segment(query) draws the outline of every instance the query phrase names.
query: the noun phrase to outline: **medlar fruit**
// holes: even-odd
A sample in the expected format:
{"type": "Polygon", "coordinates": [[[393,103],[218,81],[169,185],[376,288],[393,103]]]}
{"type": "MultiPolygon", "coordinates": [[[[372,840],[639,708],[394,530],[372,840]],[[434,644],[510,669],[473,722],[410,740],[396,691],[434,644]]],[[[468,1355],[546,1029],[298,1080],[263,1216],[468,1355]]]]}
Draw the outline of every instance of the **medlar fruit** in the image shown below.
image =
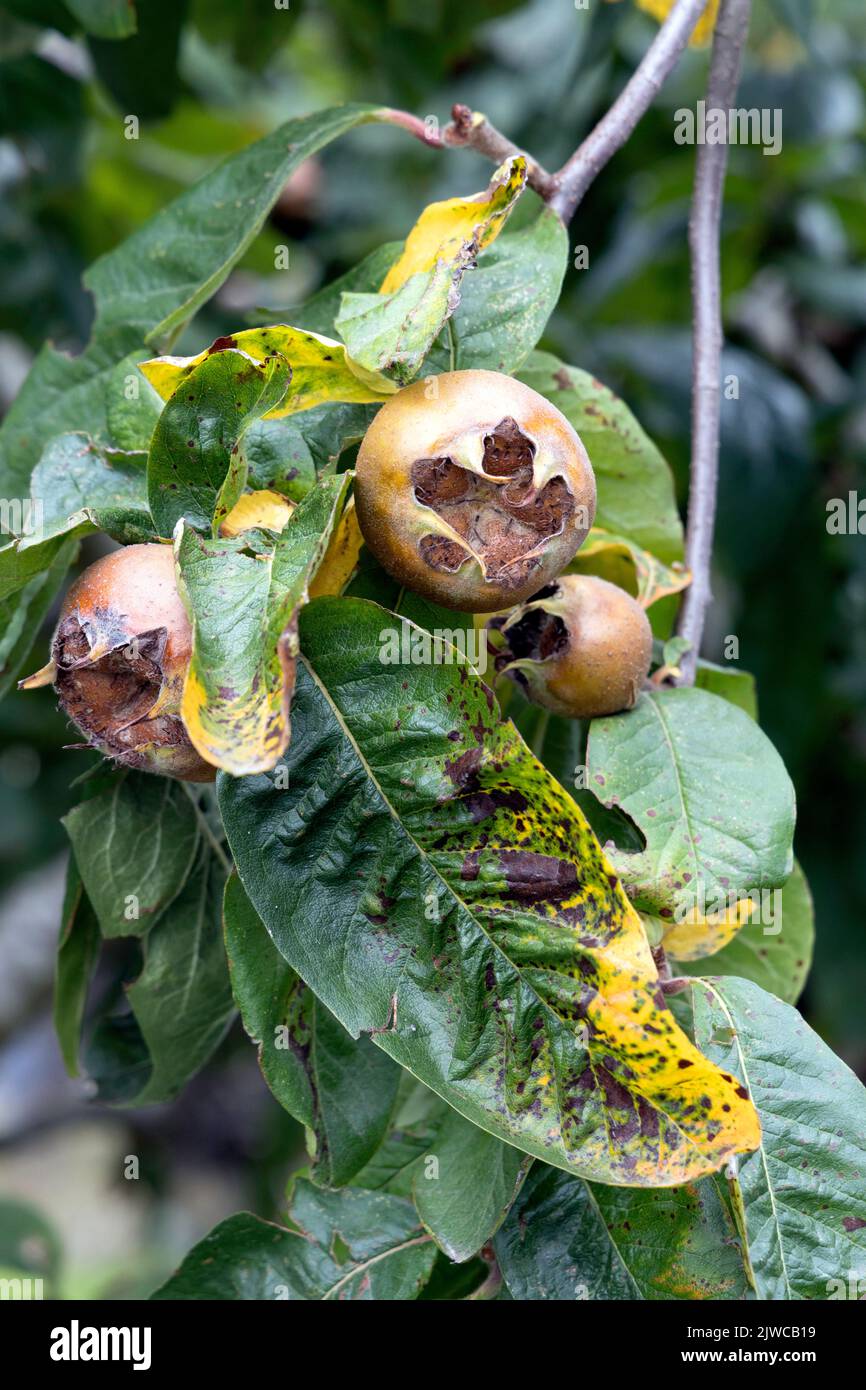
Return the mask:
{"type": "Polygon", "coordinates": [[[506,618],[493,619],[489,625],[501,633],[507,648],[496,657],[497,668],[520,685],[528,699],[561,716],[590,719],[632,708],[650,668],[653,635],[644,608],[624,590],[600,577],[585,575],[564,575],[506,618]]]}
{"type": "Polygon", "coordinates": [[[365,435],[358,456],[354,487],[359,525],[368,547],[392,577],[437,604],[473,613],[505,609],[535,592],[563,570],[584,540],[594,518],[596,494],[594,473],[580,438],[564,416],[541,395],[513,378],[492,371],[468,370],[440,375],[405,387],[383,405],[365,435]]]}
{"type": "Polygon", "coordinates": [[[174,556],[170,545],[136,544],[114,551],[89,566],[67,592],[52,641],[50,665],[24,685],[42,684],[52,677],[61,707],[94,747],[113,760],[137,769],[195,782],[213,781],[216,769],[203,760],[190,742],[180,715],[182,692],[192,648],[191,626],[175,581],[174,556]]]}

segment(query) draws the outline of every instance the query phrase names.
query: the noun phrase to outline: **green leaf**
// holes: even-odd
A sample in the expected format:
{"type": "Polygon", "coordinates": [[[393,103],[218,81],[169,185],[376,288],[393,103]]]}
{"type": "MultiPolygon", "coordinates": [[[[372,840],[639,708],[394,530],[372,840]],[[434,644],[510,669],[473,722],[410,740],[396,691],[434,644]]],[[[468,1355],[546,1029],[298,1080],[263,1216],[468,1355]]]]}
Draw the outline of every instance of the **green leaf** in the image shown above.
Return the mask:
{"type": "Polygon", "coordinates": [[[286,1300],[291,1301],[345,1300],[410,1300],[416,1298],[431,1272],[437,1247],[422,1230],[411,1203],[397,1197],[352,1189],[326,1193],[300,1178],[295,1185],[290,1214],[296,1230],[289,1230],[244,1213],[222,1222],[187,1255],[178,1271],[151,1297],[158,1299],[286,1300]]]}
{"type": "Polygon", "coordinates": [[[759,1297],[767,1299],[820,1299],[846,1297],[850,1275],[866,1271],[866,1204],[862,1179],[866,1168],[866,1090],[850,1069],[825,1045],[792,1007],[774,998],[752,982],[731,978],[695,981],[690,990],[696,1040],[703,1049],[747,1086],[759,1111],[763,1135],[760,1149],[739,1162],[739,1183],[743,1199],[751,1264],[759,1297]]]}
{"type": "Polygon", "coordinates": [[[66,7],[79,22],[88,34],[111,40],[123,39],[135,33],[137,28],[136,6],[129,0],[64,0],[66,7]]]}
{"type": "Polygon", "coordinates": [[[241,351],[229,349],[211,352],[185,376],[168,401],[153,432],[147,467],[147,486],[152,514],[160,535],[170,538],[180,518],[200,530],[218,533],[220,524],[243,492],[248,477],[243,435],[249,425],[275,407],[285,394],[291,374],[287,361],[278,355],[260,363],[241,351]]]}
{"type": "Polygon", "coordinates": [[[668,919],[698,903],[702,916],[720,902],[725,907],[754,891],[781,886],[791,872],[795,809],[793,788],[779,754],[751,718],[727,701],[701,690],[676,688],[641,695],[633,711],[591,722],[587,753],[589,785],[603,803],[623,810],[635,823],[646,839],[646,850],[637,853],[611,850],[611,858],[638,906],[668,919]]]}
{"type": "Polygon", "coordinates": [[[753,1112],[690,1046],[657,996],[657,974],[639,921],[578,809],[501,718],[492,694],[466,666],[448,661],[448,647],[432,665],[382,664],[381,637],[399,620],[364,600],[322,598],[303,608],[294,740],[272,777],[217,779],[223,819],[242,882],[282,955],[353,1034],[373,1029],[375,1042],[474,1123],[530,1153],[587,1176],[638,1185],[677,1181],[718,1168],[727,1153],[758,1141],[753,1112]],[[395,993],[399,1020],[391,1026],[395,993]]]}
{"type": "Polygon", "coordinates": [[[134,452],[148,453],[154,429],[163,407],[163,401],[138,369],[141,363],[152,355],[144,348],[139,348],[122,359],[117,365],[106,383],[106,424],[109,437],[117,448],[134,452]]]}
{"type": "Polygon", "coordinates": [[[534,353],[517,376],[552,402],[570,421],[585,444],[596,476],[598,495],[595,525],[630,540],[668,565],[683,558],[683,529],[676,506],[672,477],[666,461],[626,406],[609,389],[585,371],[565,365],[548,353],[534,353]]]}
{"type": "Polygon", "coordinates": [[[723,667],[700,659],[697,666],[695,682],[696,686],[727,700],[742,709],[756,721],[758,717],[757,696],[755,678],[750,672],[731,666],[723,667]]]}
{"type": "Polygon", "coordinates": [[[467,1260],[492,1238],[518,1194],[531,1162],[523,1153],[469,1122],[454,1110],[445,1109],[427,1154],[416,1166],[413,1188],[416,1207],[424,1224],[450,1259],[459,1262],[467,1260]]]}
{"type": "Polygon", "coordinates": [[[119,775],[111,788],[73,808],[63,820],[83,883],[105,938],[145,934],[181,890],[200,852],[200,829],[193,802],[181,782],[132,771],[119,775]]]}
{"type": "Polygon", "coordinates": [[[789,1004],[794,1004],[800,996],[811,966],[815,932],[813,904],[807,881],[800,865],[795,861],[793,872],[781,890],[781,915],[772,912],[773,922],[766,922],[763,913],[745,923],[731,942],[713,955],[699,960],[678,962],[674,971],[690,975],[737,976],[750,980],[789,1004]]]}
{"type": "Polygon", "coordinates": [[[441,330],[458,303],[463,279],[482,249],[495,239],[526,184],[526,161],[518,155],[498,168],[485,192],[468,198],[457,198],[433,204],[425,209],[406,241],[402,255],[389,269],[377,293],[344,292],[335,325],[353,360],[369,370],[385,372],[404,385],[416,375],[441,330]]]}
{"type": "Polygon", "coordinates": [[[271,547],[264,551],[251,551],[247,532],[236,539],[206,540],[184,526],[176,540],[179,577],[193,624],[193,652],[184,688],[181,714],[191,740],[204,759],[238,776],[271,769],[290,740],[289,707],[294,683],[298,608],[306,601],[309,584],[324,555],[349,487],[350,474],[324,478],[303,500],[271,547]]]}
{"type": "Polygon", "coordinates": [[[85,891],[74,857],[70,855],[68,868],[57,959],[53,1008],[53,1020],[67,1074],[73,1077],[79,1074],[78,1058],[87,994],[99,951],[100,939],[99,924],[85,891]]]}
{"type": "Polygon", "coordinates": [[[256,237],[294,168],[331,140],[362,123],[377,119],[376,107],[347,105],[292,119],[261,140],[227,159],[156,215],[120,246],[98,260],[85,275],[85,285],[95,296],[97,315],[90,346],[75,359],[45,346],[0,429],[0,496],[11,497],[25,493],[30,474],[47,440],[66,430],[84,430],[101,441],[109,438],[106,394],[118,362],[147,342],[162,350],[222,284],[256,237]]]}
{"type": "Polygon", "coordinates": [[[121,114],[133,113],[142,121],[159,119],[172,113],[179,89],[178,56],[189,0],[139,0],[137,31],[123,43],[112,42],[112,36],[88,38],[88,46],[98,78],[108,90],[121,114]]]}
{"type": "Polygon", "coordinates": [[[340,1186],[350,1181],[374,1155],[386,1133],[400,1078],[400,1070],[367,1036],[354,1040],[309,990],[278,953],[235,874],[227,882],[224,906],[224,931],[233,992],[247,1033],[258,1045],[260,1067],[267,1083],[279,1103],[311,1132],[315,1178],[327,1186],[340,1186]]]}
{"type": "Polygon", "coordinates": [[[516,374],[541,336],[559,298],[568,258],[569,237],[559,217],[545,208],[529,226],[514,232],[508,230],[480,256],[476,269],[463,283],[460,302],[427,361],[439,371],[485,369],[516,374]]]}
{"type": "Polygon", "coordinates": [[[677,1188],[649,1191],[608,1187],[572,1178],[545,1165],[535,1165],[494,1243],[497,1259],[512,1296],[519,1300],[741,1300],[749,1289],[732,1225],[712,1178],[677,1188]]]}
{"type": "MultiPolygon", "coordinates": [[[[51,556],[46,568],[34,574],[21,585],[6,593],[0,602],[0,698],[6,695],[14,684],[38,635],[43,622],[65,581],[67,572],[77,552],[78,540],[72,539],[51,548],[51,556]]],[[[14,557],[19,565],[21,560],[13,548],[6,561],[14,557]]]]}
{"type": "Polygon", "coordinates": [[[75,432],[61,435],[50,442],[35,468],[31,480],[31,501],[42,508],[44,531],[50,536],[79,528],[81,516],[87,517],[92,529],[102,530],[124,544],[153,539],[156,534],[148,505],[144,454],[111,450],[95,444],[86,434],[75,432]]]}
{"type": "Polygon", "coordinates": [[[166,909],[143,941],[144,969],[128,990],[129,1002],[151,1059],[151,1072],[144,1087],[135,1097],[136,1106],[172,1098],[204,1065],[222,1039],[234,1013],[221,930],[221,910],[226,871],[216,856],[203,846],[198,862],[178,895],[166,909]]]}

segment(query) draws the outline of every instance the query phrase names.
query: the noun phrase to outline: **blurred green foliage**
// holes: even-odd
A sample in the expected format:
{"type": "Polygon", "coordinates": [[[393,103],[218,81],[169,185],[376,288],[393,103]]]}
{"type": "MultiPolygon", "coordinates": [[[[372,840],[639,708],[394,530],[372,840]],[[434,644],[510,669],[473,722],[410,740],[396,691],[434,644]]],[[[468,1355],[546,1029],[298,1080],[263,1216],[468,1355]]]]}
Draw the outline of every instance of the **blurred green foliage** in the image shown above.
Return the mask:
{"type": "MultiPolygon", "coordinates": [[[[797,851],[816,894],[818,959],[802,1006],[816,1028],[862,1072],[866,1066],[862,1003],[866,987],[866,888],[861,871],[866,840],[866,550],[860,537],[827,534],[826,501],[866,487],[866,283],[865,13],[860,0],[776,0],[756,7],[739,104],[781,109],[784,144],[775,157],[754,146],[731,149],[722,250],[727,338],[724,368],[739,394],[724,402],[715,597],[705,655],[718,662],[728,634],[739,639],[739,662],[757,677],[762,722],[788,764],[800,797],[797,851]]],[[[479,109],[550,168],[558,166],[613,100],[655,28],[627,2],[576,9],[571,0],[329,0],[292,0],[287,10],[268,0],[137,0],[137,32],[121,40],[83,32],[85,5],[51,0],[7,0],[0,4],[0,408],[9,404],[28,359],[47,337],[73,352],[85,342],[93,309],[80,284],[81,271],[216,162],[292,115],[346,99],[398,104],[444,125],[455,100],[479,109]]],[[[593,185],[570,230],[573,250],[584,247],[542,345],[619,390],[672,462],[684,502],[689,448],[689,278],[686,233],[694,151],[673,141],[674,110],[695,104],[705,87],[706,51],[690,50],[631,140],[593,185]]],[[[402,237],[426,202],[484,187],[490,168],[474,154],[426,149],[395,128],[357,130],[298,172],[239,268],[187,331],[178,351],[195,351],[216,335],[285,311],[383,242],[402,237]],[[288,247],[288,270],[275,270],[275,249],[288,247]]],[[[58,819],[74,799],[68,784],[89,758],[58,749],[73,738],[44,692],[12,698],[0,710],[0,813],[7,828],[0,857],[0,885],[52,857],[64,842],[58,819]]]]}

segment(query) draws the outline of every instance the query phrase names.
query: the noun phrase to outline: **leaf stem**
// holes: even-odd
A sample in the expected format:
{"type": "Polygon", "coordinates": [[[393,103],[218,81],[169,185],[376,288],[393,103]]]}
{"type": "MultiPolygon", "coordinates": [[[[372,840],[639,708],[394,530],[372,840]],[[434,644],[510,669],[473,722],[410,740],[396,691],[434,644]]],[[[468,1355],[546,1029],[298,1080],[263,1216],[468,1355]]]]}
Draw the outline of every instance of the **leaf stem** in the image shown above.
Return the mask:
{"type": "MultiPolygon", "coordinates": [[[[711,558],[715,522],[719,445],[721,353],[723,337],[721,314],[720,239],[723,189],[728,155],[727,143],[698,145],[689,232],[693,313],[692,332],[692,440],[686,548],[686,563],[693,580],[683,597],[676,632],[691,643],[680,662],[679,686],[694,683],[706,612],[711,599],[711,558]]],[[[722,0],[714,34],[705,109],[728,111],[736,98],[742,53],[749,25],[750,0],[722,0]]]]}

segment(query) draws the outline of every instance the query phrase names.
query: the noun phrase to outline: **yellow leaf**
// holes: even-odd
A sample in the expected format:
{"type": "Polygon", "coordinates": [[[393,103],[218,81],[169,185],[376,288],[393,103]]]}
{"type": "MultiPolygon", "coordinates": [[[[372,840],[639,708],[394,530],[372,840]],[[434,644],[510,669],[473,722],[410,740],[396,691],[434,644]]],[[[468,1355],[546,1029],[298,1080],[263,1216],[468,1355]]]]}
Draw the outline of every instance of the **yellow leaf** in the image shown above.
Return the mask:
{"type": "MultiPolygon", "coordinates": [[[[690,45],[695,46],[707,43],[711,39],[718,14],[719,0],[709,0],[696,26],[690,39],[690,45]]],[[[673,8],[675,0],[636,0],[638,8],[650,15],[661,23],[667,18],[673,8]]]]}
{"type": "Polygon", "coordinates": [[[220,534],[227,537],[233,537],[253,528],[262,528],[277,532],[281,532],[294,510],[294,504],[280,494],[266,489],[243,494],[235,505],[224,519],[220,527],[220,534]]]}
{"type": "Polygon", "coordinates": [[[396,384],[380,373],[366,370],[350,358],[343,344],[320,335],[286,325],[279,324],[246,330],[218,339],[201,353],[191,357],[164,356],[140,363],[140,370],[164,401],[170,398],[187,375],[211,353],[233,349],[242,351],[257,361],[263,361],[275,354],[281,354],[290,364],[293,373],[287,392],[280,405],[263,418],[273,419],[304,411],[326,402],[374,403],[383,401],[397,390],[396,384]]]}
{"type": "Polygon", "coordinates": [[[351,497],[332,536],[323,560],[309,586],[310,599],[328,595],[340,596],[355,571],[363,540],[357,520],[354,499],[351,497]]]}
{"type": "Polygon", "coordinates": [[[687,961],[695,960],[715,954],[728,944],[752,915],[757,905],[753,898],[746,897],[724,911],[703,916],[695,906],[681,922],[664,922],[663,944],[667,953],[677,959],[687,961]]]}
{"type": "Polygon", "coordinates": [[[432,271],[440,261],[449,264],[473,258],[496,238],[526,183],[526,160],[522,155],[507,161],[496,170],[487,189],[475,195],[433,203],[425,209],[407,238],[402,255],[389,271],[380,288],[380,294],[389,294],[401,288],[414,273],[432,271]]]}
{"type": "Polygon", "coordinates": [[[626,590],[646,608],[665,596],[679,592],[690,585],[691,576],[684,564],[678,562],[668,565],[630,540],[594,526],[575,558],[568,567],[567,572],[598,575],[626,590]]]}

